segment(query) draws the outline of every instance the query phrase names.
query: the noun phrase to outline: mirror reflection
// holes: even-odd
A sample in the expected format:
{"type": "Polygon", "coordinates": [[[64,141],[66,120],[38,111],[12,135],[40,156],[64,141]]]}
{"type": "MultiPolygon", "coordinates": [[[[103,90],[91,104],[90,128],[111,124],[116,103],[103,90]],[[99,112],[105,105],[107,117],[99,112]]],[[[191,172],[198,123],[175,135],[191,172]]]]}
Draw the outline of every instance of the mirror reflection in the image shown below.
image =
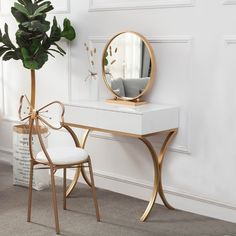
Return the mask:
{"type": "Polygon", "coordinates": [[[110,88],[118,97],[133,98],[139,97],[143,93],[147,86],[149,82],[152,68],[150,52],[147,46],[143,40],[140,36],[134,33],[130,32],[127,32],[120,34],[112,40],[108,46],[104,56],[104,67],[105,77],[106,83],[110,88]]]}

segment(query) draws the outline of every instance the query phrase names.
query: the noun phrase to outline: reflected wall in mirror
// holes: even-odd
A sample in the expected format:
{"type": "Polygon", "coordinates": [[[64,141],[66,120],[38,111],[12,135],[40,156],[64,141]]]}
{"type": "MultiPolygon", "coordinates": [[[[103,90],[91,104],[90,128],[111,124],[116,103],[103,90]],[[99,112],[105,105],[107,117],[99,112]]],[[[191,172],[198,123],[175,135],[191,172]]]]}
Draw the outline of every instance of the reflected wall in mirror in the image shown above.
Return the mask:
{"type": "Polygon", "coordinates": [[[103,55],[103,77],[106,84],[110,91],[114,94],[116,99],[137,102],[139,102],[142,95],[146,93],[149,88],[150,88],[155,75],[155,60],[153,51],[151,46],[147,40],[141,35],[135,32],[122,32],[113,37],[108,43],[105,48],[103,55]]]}

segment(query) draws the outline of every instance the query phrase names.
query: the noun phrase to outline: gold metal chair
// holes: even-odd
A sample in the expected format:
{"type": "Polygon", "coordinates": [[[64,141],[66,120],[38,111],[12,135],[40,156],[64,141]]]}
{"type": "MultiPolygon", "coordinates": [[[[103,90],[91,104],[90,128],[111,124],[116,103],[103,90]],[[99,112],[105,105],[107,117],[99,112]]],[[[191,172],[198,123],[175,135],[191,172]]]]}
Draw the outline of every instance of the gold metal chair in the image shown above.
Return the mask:
{"type": "Polygon", "coordinates": [[[57,101],[55,101],[43,107],[38,110],[32,109],[29,101],[26,96],[22,96],[20,102],[19,116],[22,121],[29,120],[29,147],[31,160],[30,163],[30,177],[29,181],[28,204],[28,208],[27,221],[30,222],[31,220],[32,196],[32,191],[33,177],[34,167],[38,165],[42,165],[44,166],[36,169],[49,169],[51,176],[52,202],[55,220],[56,233],[60,234],[57,203],[55,181],[55,174],[58,169],[63,169],[63,207],[66,211],[66,172],[67,168],[76,168],[87,167],[89,170],[91,181],[91,186],[92,192],[96,213],[97,221],[100,221],[100,215],[97,200],[92,168],[91,160],[89,155],[84,149],[80,147],[79,141],[76,136],[72,129],[68,126],[64,125],[64,105],[57,101]],[[44,128],[45,126],[54,130],[65,128],[71,136],[75,144],[75,147],[62,147],[46,148],[44,142],[41,132],[42,125],[44,128]],[[53,106],[58,106],[61,111],[60,120],[57,125],[51,124],[50,117],[46,116],[45,113],[49,114],[48,113],[53,106]],[[36,155],[34,154],[32,142],[33,134],[37,135],[42,151],[36,155]],[[26,106],[29,112],[22,112],[24,103],[28,103],[28,108],[26,104],[26,106]],[[24,118],[22,114],[27,114],[24,118]]]}

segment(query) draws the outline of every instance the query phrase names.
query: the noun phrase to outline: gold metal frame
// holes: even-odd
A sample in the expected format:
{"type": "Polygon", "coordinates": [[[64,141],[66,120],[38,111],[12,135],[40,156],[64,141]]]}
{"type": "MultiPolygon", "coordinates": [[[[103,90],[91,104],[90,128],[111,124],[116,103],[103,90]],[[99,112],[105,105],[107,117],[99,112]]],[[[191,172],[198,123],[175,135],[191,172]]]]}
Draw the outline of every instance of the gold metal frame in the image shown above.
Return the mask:
{"type": "Polygon", "coordinates": [[[106,85],[109,90],[115,97],[114,99],[109,99],[108,102],[113,102],[121,104],[121,103],[125,105],[127,101],[127,105],[131,105],[133,101],[134,104],[137,103],[136,105],[143,105],[145,102],[142,101],[141,98],[151,87],[155,78],[156,74],[156,61],[153,49],[151,45],[147,39],[142,35],[139,33],[132,31],[124,31],[122,32],[121,32],[112,37],[106,45],[104,51],[103,50],[102,63],[102,71],[103,79],[106,85]],[[107,50],[112,41],[117,37],[122,34],[126,34],[124,33],[130,33],[135,35],[141,38],[141,39],[144,43],[148,49],[150,55],[152,68],[151,70],[150,79],[147,85],[143,91],[142,92],[142,93],[137,96],[133,98],[123,97],[121,97],[114,92],[111,88],[106,79],[105,68],[104,62],[107,50]]]}
{"type": "MultiPolygon", "coordinates": [[[[130,133],[119,132],[111,130],[103,129],[76,124],[70,123],[65,123],[67,126],[84,129],[85,133],[84,137],[79,141],[81,146],[85,146],[88,136],[89,132],[93,131],[97,131],[119,135],[136,138],[140,140],[145,144],[148,149],[150,153],[152,158],[154,171],[154,175],[153,190],[151,198],[146,209],[142,215],[139,221],[145,222],[148,217],[155,203],[158,194],[159,194],[164,204],[168,209],[173,210],[174,209],[167,200],[163,189],[162,178],[162,167],[166,152],[171,141],[176,134],[179,129],[172,129],[163,132],[167,133],[166,137],[163,143],[159,153],[156,153],[155,149],[151,143],[147,138],[151,136],[155,135],[159,133],[153,133],[146,135],[138,135],[130,133]]],[[[66,196],[69,197],[74,188],[78,180],[81,173],[88,185],[92,185],[90,181],[87,177],[83,167],[82,168],[78,168],[74,176],[74,178],[67,190],[66,196]]]]}
{"type": "MultiPolygon", "coordinates": [[[[60,234],[59,222],[58,213],[56,192],[55,177],[56,170],[63,169],[63,209],[66,210],[66,191],[67,187],[66,182],[66,172],[67,168],[72,168],[81,169],[88,168],[90,176],[89,186],[91,187],[94,203],[96,214],[97,221],[100,221],[100,216],[95,187],[91,160],[89,156],[86,160],[81,162],[64,165],[57,165],[53,163],[47,150],[43,140],[42,133],[42,128],[39,122],[40,121],[46,126],[52,128],[50,129],[58,130],[62,128],[65,128],[71,136],[74,141],[76,147],[83,148],[85,145],[81,146],[78,140],[76,135],[71,128],[64,123],[64,115],[65,109],[63,104],[57,101],[50,103],[43,107],[38,110],[33,109],[30,103],[30,112],[28,116],[22,119],[21,111],[24,97],[28,101],[27,96],[22,96],[20,100],[19,116],[21,120],[29,120],[29,143],[30,159],[31,157],[30,164],[29,191],[28,192],[28,206],[27,221],[30,222],[31,220],[32,198],[32,191],[33,177],[34,167],[38,165],[44,165],[44,167],[34,168],[37,169],[49,169],[51,176],[52,202],[54,214],[55,222],[56,233],[60,234]],[[58,128],[53,126],[40,116],[40,111],[47,107],[49,107],[54,104],[57,104],[61,106],[62,110],[61,117],[61,126],[58,128]],[[32,142],[33,134],[37,135],[41,148],[47,158],[47,162],[41,162],[37,161],[33,151],[33,147],[32,142]]],[[[87,175],[86,177],[87,182],[88,180],[87,175]]]]}

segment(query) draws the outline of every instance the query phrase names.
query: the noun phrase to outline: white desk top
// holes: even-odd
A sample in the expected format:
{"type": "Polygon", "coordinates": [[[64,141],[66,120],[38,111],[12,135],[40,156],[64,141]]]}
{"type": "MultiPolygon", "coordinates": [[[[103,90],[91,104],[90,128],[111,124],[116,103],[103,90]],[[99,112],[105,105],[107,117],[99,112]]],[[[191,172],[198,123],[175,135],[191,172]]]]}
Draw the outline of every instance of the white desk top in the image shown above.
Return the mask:
{"type": "Polygon", "coordinates": [[[165,110],[174,109],[178,109],[178,107],[174,105],[170,105],[158,104],[149,103],[135,107],[117,104],[112,104],[101,101],[91,101],[81,100],[79,101],[65,104],[65,106],[81,107],[86,108],[91,108],[101,110],[106,110],[110,111],[127,113],[144,115],[144,114],[148,112],[165,110]]]}
{"type": "Polygon", "coordinates": [[[128,106],[115,104],[109,104],[105,102],[100,101],[96,102],[88,101],[79,101],[69,104],[65,104],[65,122],[70,124],[79,126],[86,127],[96,130],[96,129],[109,131],[116,132],[120,132],[135,135],[146,135],[164,131],[173,129],[177,129],[179,125],[179,107],[171,105],[155,104],[146,104],[135,107],[128,106]]]}

